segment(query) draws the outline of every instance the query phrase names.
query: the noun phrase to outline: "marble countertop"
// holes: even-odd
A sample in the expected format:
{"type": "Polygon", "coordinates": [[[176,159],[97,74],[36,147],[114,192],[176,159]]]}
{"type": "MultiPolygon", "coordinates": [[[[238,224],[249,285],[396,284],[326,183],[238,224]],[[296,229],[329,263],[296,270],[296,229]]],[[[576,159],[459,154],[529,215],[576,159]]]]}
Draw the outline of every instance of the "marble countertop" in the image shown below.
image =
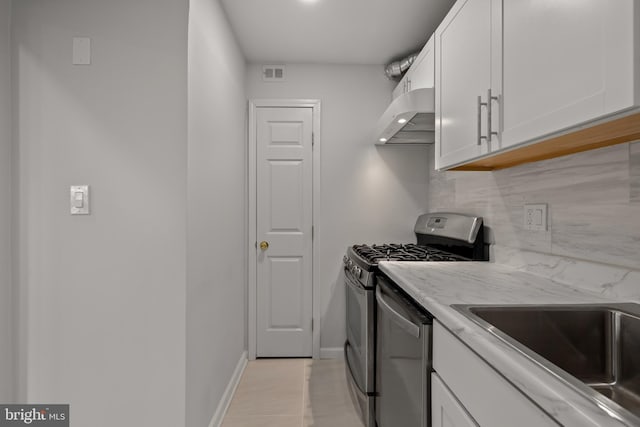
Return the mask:
{"type": "Polygon", "coordinates": [[[431,313],[443,325],[462,340],[475,352],[559,423],[564,426],[584,427],[588,426],[611,427],[628,425],[612,417],[590,400],[451,307],[452,304],[555,304],[620,302],[612,299],[504,265],[484,262],[449,263],[443,262],[388,262],[378,264],[381,270],[431,313]]]}

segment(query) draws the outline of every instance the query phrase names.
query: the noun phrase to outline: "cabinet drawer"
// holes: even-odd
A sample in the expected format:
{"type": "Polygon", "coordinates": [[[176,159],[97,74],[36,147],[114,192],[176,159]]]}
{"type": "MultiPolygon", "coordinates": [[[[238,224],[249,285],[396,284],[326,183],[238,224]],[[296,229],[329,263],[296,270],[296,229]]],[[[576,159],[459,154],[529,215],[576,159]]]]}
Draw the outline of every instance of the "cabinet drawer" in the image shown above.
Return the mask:
{"type": "Polygon", "coordinates": [[[508,382],[483,360],[472,351],[438,322],[434,322],[433,337],[433,365],[436,372],[474,419],[480,426],[495,427],[530,427],[557,426],[557,423],[518,390],[508,382]]]}

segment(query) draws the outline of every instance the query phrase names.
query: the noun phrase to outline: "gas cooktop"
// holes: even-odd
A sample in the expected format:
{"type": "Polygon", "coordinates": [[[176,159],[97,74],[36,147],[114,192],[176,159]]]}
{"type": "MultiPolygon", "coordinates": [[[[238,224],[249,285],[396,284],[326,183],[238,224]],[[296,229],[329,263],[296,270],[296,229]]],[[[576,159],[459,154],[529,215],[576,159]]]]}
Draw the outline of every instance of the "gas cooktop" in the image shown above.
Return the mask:
{"type": "Polygon", "coordinates": [[[488,260],[488,252],[484,242],[484,232],[482,218],[453,213],[432,213],[419,216],[414,227],[417,243],[397,244],[393,243],[368,245],[360,244],[349,246],[343,259],[345,271],[350,272],[354,278],[363,283],[369,283],[370,279],[368,272],[375,273],[379,262],[384,261],[481,261],[488,260]]]}
{"type": "Polygon", "coordinates": [[[354,253],[369,264],[374,265],[381,261],[468,261],[468,258],[428,246],[415,244],[396,244],[366,245],[355,245],[351,247],[354,253]]]}

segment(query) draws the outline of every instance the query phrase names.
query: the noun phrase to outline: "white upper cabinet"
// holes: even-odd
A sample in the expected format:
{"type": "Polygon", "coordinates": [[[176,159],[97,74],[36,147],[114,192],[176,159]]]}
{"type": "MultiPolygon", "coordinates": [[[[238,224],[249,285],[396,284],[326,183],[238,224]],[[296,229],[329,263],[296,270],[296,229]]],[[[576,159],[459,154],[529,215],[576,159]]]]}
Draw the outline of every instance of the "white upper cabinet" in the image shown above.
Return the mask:
{"type": "MultiPolygon", "coordinates": [[[[515,158],[513,148],[520,150],[513,164],[554,156],[546,154],[556,151],[559,155],[588,149],[586,142],[568,141],[572,149],[563,151],[552,139],[611,118],[619,118],[622,112],[636,110],[640,103],[640,3],[633,0],[590,0],[572,1],[530,0],[458,0],[436,32],[436,168],[441,169],[471,165],[502,168],[515,158]],[[546,141],[536,152],[526,145],[546,141]],[[494,159],[506,159],[503,163],[494,159]]],[[[616,140],[602,130],[590,147],[609,145],[616,140]]],[[[635,133],[621,128],[626,140],[617,137],[617,142],[627,142],[635,133]]],[[[636,129],[639,117],[628,120],[623,126],[636,129]]]]}
{"type": "Polygon", "coordinates": [[[434,48],[435,42],[433,35],[425,45],[416,58],[414,62],[395,88],[392,93],[392,100],[403,94],[411,90],[422,88],[433,88],[435,83],[435,59],[434,48]]]}
{"type": "Polygon", "coordinates": [[[435,79],[434,75],[435,71],[435,58],[434,49],[435,41],[433,35],[428,41],[406,74],[408,85],[408,91],[421,88],[430,88],[434,87],[435,79]]]}
{"type": "Polygon", "coordinates": [[[494,0],[459,0],[452,8],[436,31],[435,36],[436,62],[436,107],[436,168],[443,168],[488,153],[489,145],[487,139],[488,123],[486,116],[488,92],[492,89],[492,96],[499,96],[500,85],[493,83],[501,76],[493,74],[500,71],[499,59],[492,56],[499,45],[501,37],[499,33],[501,26],[499,10],[502,1],[494,0]]]}
{"type": "Polygon", "coordinates": [[[408,88],[407,84],[408,80],[407,74],[405,74],[401,80],[399,82],[392,92],[392,100],[396,99],[399,96],[407,92],[408,88]]]}
{"type": "Polygon", "coordinates": [[[634,20],[638,7],[634,8],[634,0],[596,0],[564,1],[504,0],[503,91],[502,113],[504,119],[501,136],[502,147],[507,147],[534,139],[632,107],[638,103],[638,89],[634,74],[640,71],[634,65],[634,42],[638,44],[637,35],[634,40],[634,20]]]}

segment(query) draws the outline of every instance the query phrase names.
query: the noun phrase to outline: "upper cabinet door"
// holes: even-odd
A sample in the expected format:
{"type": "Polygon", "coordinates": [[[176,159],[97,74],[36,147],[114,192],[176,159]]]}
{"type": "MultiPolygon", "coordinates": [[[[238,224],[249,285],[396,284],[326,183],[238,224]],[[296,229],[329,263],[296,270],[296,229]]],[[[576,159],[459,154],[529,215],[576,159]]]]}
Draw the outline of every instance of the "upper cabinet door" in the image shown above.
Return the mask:
{"type": "Polygon", "coordinates": [[[500,24],[494,22],[495,7],[502,3],[494,0],[459,0],[451,9],[435,33],[436,67],[435,73],[436,83],[436,126],[435,139],[436,169],[444,168],[486,154],[489,146],[486,139],[480,137],[487,135],[488,125],[486,104],[488,92],[492,87],[492,64],[494,60],[492,45],[495,33],[494,24],[499,30],[500,24]]]}
{"type": "Polygon", "coordinates": [[[392,100],[393,100],[407,91],[407,77],[405,73],[405,76],[401,79],[392,92],[392,100]]]}
{"type": "Polygon", "coordinates": [[[638,103],[637,64],[634,68],[634,43],[640,43],[634,33],[634,22],[638,22],[638,6],[634,7],[634,0],[596,0],[564,1],[508,0],[503,5],[504,20],[502,125],[501,148],[531,140],[632,107],[638,103]]]}
{"type": "Polygon", "coordinates": [[[433,35],[424,46],[424,47],[407,73],[407,77],[409,82],[409,90],[412,90],[422,88],[433,88],[435,81],[435,54],[434,52],[435,40],[433,35]]]}
{"type": "Polygon", "coordinates": [[[399,82],[392,92],[392,100],[405,93],[411,90],[422,88],[433,88],[435,83],[435,55],[434,48],[435,42],[433,34],[416,58],[414,62],[404,76],[399,82]]]}

